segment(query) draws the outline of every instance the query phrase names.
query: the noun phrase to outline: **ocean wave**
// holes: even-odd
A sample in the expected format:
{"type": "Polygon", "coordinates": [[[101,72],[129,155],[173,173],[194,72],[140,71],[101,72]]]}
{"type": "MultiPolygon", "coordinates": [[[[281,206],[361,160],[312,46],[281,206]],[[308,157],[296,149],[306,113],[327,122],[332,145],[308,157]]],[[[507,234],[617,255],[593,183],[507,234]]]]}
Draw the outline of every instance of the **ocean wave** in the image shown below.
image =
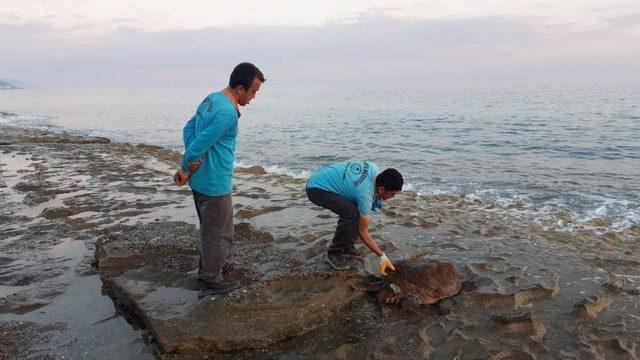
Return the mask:
{"type": "Polygon", "coordinates": [[[50,131],[55,131],[62,128],[50,121],[56,117],[48,116],[24,115],[8,114],[5,115],[0,117],[0,124],[5,125],[27,128],[34,129],[44,129],[50,131]]]}
{"type": "Polygon", "coordinates": [[[640,203],[624,199],[619,199],[597,194],[570,193],[563,196],[548,197],[544,200],[540,200],[540,194],[527,194],[525,189],[477,188],[483,185],[475,183],[463,184],[453,184],[446,187],[436,186],[422,183],[414,186],[413,192],[419,197],[426,198],[458,199],[471,206],[482,207],[489,211],[507,213],[513,216],[531,219],[535,223],[545,228],[553,227],[560,228],[571,232],[589,230],[599,233],[610,232],[620,232],[640,226],[640,203]]]}
{"type": "Polygon", "coordinates": [[[0,124],[3,125],[19,127],[29,129],[49,131],[55,133],[65,133],[77,136],[104,137],[116,142],[127,142],[126,136],[115,131],[83,130],[62,126],[54,122],[55,116],[31,115],[24,115],[8,114],[4,116],[0,116],[0,124]]]}

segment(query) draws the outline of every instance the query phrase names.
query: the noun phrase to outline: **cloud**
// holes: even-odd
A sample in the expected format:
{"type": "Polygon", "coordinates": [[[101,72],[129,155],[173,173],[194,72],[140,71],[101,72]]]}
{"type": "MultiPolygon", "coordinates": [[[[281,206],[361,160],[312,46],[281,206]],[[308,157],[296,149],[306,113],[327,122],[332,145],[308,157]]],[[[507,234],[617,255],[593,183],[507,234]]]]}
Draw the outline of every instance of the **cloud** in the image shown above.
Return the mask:
{"type": "Polygon", "coordinates": [[[9,23],[22,22],[22,18],[18,16],[15,12],[4,11],[0,11],[0,23],[9,23]]]}
{"type": "MultiPolygon", "coordinates": [[[[36,24],[0,25],[0,69],[7,71],[0,76],[16,78],[42,85],[91,85],[120,86],[172,84],[181,85],[211,84],[218,78],[225,80],[229,69],[241,61],[252,61],[264,70],[271,83],[346,84],[409,84],[420,87],[420,81],[525,77],[620,76],[639,73],[640,67],[635,59],[640,55],[640,50],[631,42],[604,34],[575,41],[577,35],[561,25],[547,28],[532,18],[498,17],[457,18],[433,20],[390,16],[375,11],[350,22],[332,23],[321,26],[244,26],[150,32],[127,26],[119,26],[116,31],[103,35],[70,39],[46,26],[36,24]]],[[[613,23],[630,23],[630,19],[623,19],[613,23]]]]}
{"type": "Polygon", "coordinates": [[[640,24],[640,11],[635,13],[613,17],[606,19],[607,24],[612,27],[619,28],[626,28],[634,26],[640,24]]]}

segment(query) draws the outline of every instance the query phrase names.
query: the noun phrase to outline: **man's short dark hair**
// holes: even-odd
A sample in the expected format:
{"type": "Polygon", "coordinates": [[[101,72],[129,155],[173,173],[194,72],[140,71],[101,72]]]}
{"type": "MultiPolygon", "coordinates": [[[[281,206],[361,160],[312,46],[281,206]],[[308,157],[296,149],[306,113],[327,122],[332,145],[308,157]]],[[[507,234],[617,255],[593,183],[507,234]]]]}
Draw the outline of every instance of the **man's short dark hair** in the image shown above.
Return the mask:
{"type": "Polygon", "coordinates": [[[233,89],[242,84],[245,90],[248,90],[256,78],[262,82],[266,82],[263,74],[256,66],[252,64],[247,62],[243,62],[236,66],[231,73],[229,83],[229,87],[233,89]]]}
{"type": "Polygon", "coordinates": [[[396,169],[388,168],[376,176],[376,187],[383,187],[387,190],[394,191],[401,191],[403,184],[403,178],[401,174],[396,169]]]}

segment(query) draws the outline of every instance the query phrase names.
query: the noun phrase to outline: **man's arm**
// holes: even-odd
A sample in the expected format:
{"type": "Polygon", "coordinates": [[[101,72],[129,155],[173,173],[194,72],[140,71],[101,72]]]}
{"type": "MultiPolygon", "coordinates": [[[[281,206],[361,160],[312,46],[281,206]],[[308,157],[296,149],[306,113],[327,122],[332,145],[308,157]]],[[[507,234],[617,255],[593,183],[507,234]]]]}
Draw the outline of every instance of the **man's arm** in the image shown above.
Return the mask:
{"type": "Polygon", "coordinates": [[[223,113],[218,113],[217,116],[213,116],[213,111],[202,114],[204,116],[209,116],[212,118],[209,124],[205,129],[195,136],[191,142],[185,150],[182,163],[182,169],[186,171],[189,169],[188,165],[199,160],[205,152],[209,150],[211,146],[217,142],[233,125],[235,121],[234,115],[223,113]]]}
{"type": "Polygon", "coordinates": [[[379,257],[383,255],[383,252],[379,248],[374,240],[369,233],[370,217],[361,215],[359,217],[358,229],[358,233],[360,238],[365,245],[370,249],[379,257]]]}
{"type": "MultiPolygon", "coordinates": [[[[185,125],[183,129],[183,138],[184,148],[186,152],[186,150],[192,142],[195,137],[196,132],[195,129],[195,120],[196,116],[194,115],[185,125]]],[[[199,167],[201,160],[199,159],[194,162],[186,163],[186,169],[184,165],[184,161],[181,167],[182,173],[182,177],[188,178],[188,175],[199,167]]],[[[176,177],[174,175],[174,182],[179,185],[186,183],[186,181],[176,180],[176,177]]]]}
{"type": "Polygon", "coordinates": [[[195,116],[193,116],[185,125],[183,129],[183,140],[185,152],[193,140],[195,136],[195,116]]]}
{"type": "Polygon", "coordinates": [[[368,230],[370,221],[370,217],[365,215],[366,216],[360,215],[359,219],[358,230],[360,238],[366,246],[370,248],[379,258],[379,262],[378,266],[380,275],[387,276],[387,270],[395,271],[395,268],[391,262],[387,257],[380,249],[370,235],[368,230]]]}

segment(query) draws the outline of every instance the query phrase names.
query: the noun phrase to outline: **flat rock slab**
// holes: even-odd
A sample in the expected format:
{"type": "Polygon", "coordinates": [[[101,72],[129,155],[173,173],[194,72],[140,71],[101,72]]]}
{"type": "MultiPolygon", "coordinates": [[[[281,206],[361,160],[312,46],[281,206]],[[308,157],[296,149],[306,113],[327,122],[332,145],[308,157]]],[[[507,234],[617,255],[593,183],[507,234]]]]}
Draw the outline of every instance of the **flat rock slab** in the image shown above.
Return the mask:
{"type": "Polygon", "coordinates": [[[590,296],[575,304],[573,310],[573,314],[577,320],[585,321],[595,319],[601,311],[602,311],[613,303],[613,299],[609,297],[590,296]]]}
{"type": "Polygon", "coordinates": [[[198,260],[195,227],[186,223],[167,222],[137,226],[116,235],[100,237],[96,247],[96,256],[105,289],[128,314],[146,328],[163,353],[193,354],[266,347],[284,339],[318,328],[330,320],[334,313],[363,294],[346,285],[347,279],[355,276],[353,272],[336,274],[320,262],[309,264],[296,259],[293,252],[282,249],[269,234],[254,230],[246,222],[235,226],[235,241],[227,266],[223,272],[225,279],[242,283],[244,287],[229,294],[197,299],[197,268],[198,260]]]}
{"type": "Polygon", "coordinates": [[[490,317],[490,322],[493,329],[508,336],[518,335],[523,336],[528,336],[535,341],[540,342],[546,332],[546,328],[538,318],[534,314],[529,311],[519,311],[517,312],[494,315],[490,317]]]}

